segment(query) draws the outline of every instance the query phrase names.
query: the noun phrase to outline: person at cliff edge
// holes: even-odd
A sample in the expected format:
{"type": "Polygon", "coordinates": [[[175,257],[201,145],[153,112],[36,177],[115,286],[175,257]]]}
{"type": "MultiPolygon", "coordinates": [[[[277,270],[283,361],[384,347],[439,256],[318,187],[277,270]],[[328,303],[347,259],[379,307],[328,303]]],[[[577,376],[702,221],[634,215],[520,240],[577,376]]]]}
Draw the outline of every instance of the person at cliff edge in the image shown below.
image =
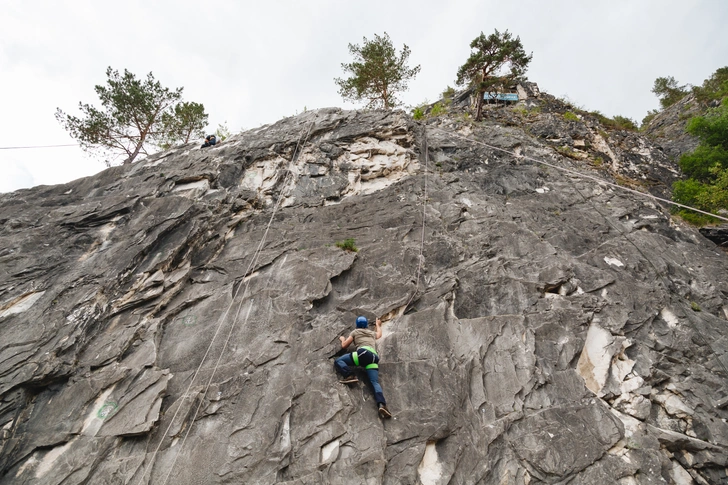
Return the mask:
{"type": "Polygon", "coordinates": [[[391,414],[387,408],[381,385],[379,384],[378,371],[379,356],[376,351],[375,341],[382,337],[381,321],[378,317],[375,323],[376,331],[370,330],[368,326],[368,319],[360,315],[356,320],[356,327],[347,338],[340,336],[341,346],[344,350],[353,342],[358,350],[335,359],[335,370],[342,375],[341,383],[352,384],[359,382],[351,367],[360,367],[365,369],[368,378],[372,386],[380,417],[385,418],[392,418],[391,414]]]}
{"type": "Polygon", "coordinates": [[[200,147],[203,148],[214,146],[217,142],[216,137],[217,136],[213,134],[206,136],[204,144],[200,147]]]}

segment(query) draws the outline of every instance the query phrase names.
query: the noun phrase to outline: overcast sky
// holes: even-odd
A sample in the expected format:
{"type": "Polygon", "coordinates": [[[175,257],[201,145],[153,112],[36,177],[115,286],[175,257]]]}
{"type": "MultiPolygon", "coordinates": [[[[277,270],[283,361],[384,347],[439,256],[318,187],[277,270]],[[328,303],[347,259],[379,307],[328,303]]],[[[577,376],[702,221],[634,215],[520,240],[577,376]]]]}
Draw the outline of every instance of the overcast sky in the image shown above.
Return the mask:
{"type": "MultiPolygon", "coordinates": [[[[141,78],[151,71],[165,87],[184,87],[184,100],[203,103],[210,118],[209,132],[225,121],[233,132],[266,124],[304,110],[332,106],[356,108],[340,99],[333,78],[342,76],[341,63],[351,61],[347,45],[386,31],[398,49],[405,43],[411,48],[410,66],[421,64],[421,72],[401,98],[408,106],[435,100],[447,85],[453,86],[457,69],[469,57],[469,44],[481,31],[488,35],[496,29],[519,35],[526,50],[534,55],[527,74],[545,92],[567,98],[586,109],[630,117],[638,122],[659,103],[650,90],[656,77],[672,75],[681,83],[699,84],[719,67],[728,65],[728,0],[509,0],[433,0],[399,1],[292,0],[191,2],[186,0],[109,2],[101,0],[75,1],[4,0],[0,44],[0,148],[74,143],[53,116],[57,107],[76,115],[79,101],[99,105],[93,85],[105,83],[107,65],[122,71],[127,68],[141,78]]],[[[63,183],[105,169],[104,163],[91,159],[76,146],[38,149],[0,150],[0,193],[41,184],[63,183]]]]}

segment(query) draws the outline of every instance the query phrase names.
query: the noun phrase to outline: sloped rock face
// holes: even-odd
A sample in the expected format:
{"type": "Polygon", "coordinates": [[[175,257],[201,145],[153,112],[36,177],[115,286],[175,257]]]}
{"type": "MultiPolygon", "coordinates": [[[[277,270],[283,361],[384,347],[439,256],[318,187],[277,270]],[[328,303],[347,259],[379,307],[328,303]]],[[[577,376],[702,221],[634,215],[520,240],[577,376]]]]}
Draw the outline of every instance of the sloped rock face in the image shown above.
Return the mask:
{"type": "Polygon", "coordinates": [[[705,109],[695,99],[694,95],[690,94],[671,106],[659,112],[650,122],[645,129],[645,134],[664,149],[667,156],[675,162],[679,161],[680,156],[693,150],[697,147],[699,140],[685,132],[685,128],[689,119],[693,117],[705,114],[705,109]]]}
{"type": "MultiPolygon", "coordinates": [[[[602,124],[600,116],[583,110],[546,93],[540,93],[533,83],[527,83],[528,98],[511,107],[506,107],[501,104],[486,104],[483,113],[484,123],[499,127],[510,126],[522,129],[562,156],[578,161],[580,166],[588,166],[597,171],[601,177],[620,184],[667,199],[671,197],[672,183],[682,175],[676,162],[680,154],[693,149],[697,145],[691,137],[684,133],[685,119],[680,113],[694,113],[694,107],[689,111],[671,108],[660,114],[655,124],[660,126],[659,137],[655,130],[649,132],[647,137],[631,130],[618,129],[602,124]],[[676,155],[673,150],[685,150],[676,155]],[[674,149],[672,142],[679,144],[674,149]]],[[[467,90],[454,96],[450,104],[450,111],[462,117],[468,117],[472,92],[467,90]]],[[[439,104],[448,104],[441,100],[439,104]]]]}
{"type": "Polygon", "coordinates": [[[545,137],[533,136],[527,126],[471,123],[443,117],[418,126],[401,113],[318,110],[240,135],[210,150],[185,147],[65,185],[20,191],[0,198],[0,427],[1,431],[0,484],[167,483],[556,484],[726,483],[728,460],[728,354],[728,257],[695,231],[675,224],[653,203],[525,160],[523,155],[586,171],[590,166],[558,154],[545,137]],[[358,314],[384,317],[380,377],[393,419],[379,420],[369,386],[338,384],[331,359],[358,314]],[[360,251],[347,253],[334,244],[352,237],[360,251]],[[515,152],[511,156],[477,142],[515,152]]]}

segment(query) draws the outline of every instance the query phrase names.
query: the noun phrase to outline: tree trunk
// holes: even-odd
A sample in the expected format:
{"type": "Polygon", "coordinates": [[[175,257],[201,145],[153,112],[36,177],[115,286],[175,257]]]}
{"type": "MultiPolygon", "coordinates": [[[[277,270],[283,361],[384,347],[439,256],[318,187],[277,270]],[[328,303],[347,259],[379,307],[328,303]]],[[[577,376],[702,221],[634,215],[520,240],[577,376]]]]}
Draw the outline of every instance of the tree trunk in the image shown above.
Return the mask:
{"type": "Polygon", "coordinates": [[[137,144],[133,153],[125,160],[124,159],[123,165],[131,164],[138,155],[141,150],[142,147],[146,137],[146,135],[143,135],[137,144]]]}
{"type": "Polygon", "coordinates": [[[480,121],[482,112],[483,100],[484,93],[479,91],[477,91],[476,106],[476,112],[475,121],[480,121]]]}

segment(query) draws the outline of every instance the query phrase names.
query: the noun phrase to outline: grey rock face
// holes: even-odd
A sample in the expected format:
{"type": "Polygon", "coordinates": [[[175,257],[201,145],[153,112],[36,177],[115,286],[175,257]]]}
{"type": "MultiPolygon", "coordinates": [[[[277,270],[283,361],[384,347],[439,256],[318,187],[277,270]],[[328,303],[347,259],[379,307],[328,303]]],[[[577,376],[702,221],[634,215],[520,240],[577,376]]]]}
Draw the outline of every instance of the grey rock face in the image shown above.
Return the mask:
{"type": "Polygon", "coordinates": [[[698,146],[698,140],[684,131],[688,120],[693,117],[704,114],[705,109],[696,102],[694,95],[690,94],[671,106],[661,111],[650,121],[645,130],[645,134],[662,147],[669,158],[677,162],[681,155],[692,151],[698,146]]]}
{"type": "MultiPolygon", "coordinates": [[[[285,484],[558,484],[726,483],[728,462],[728,324],[728,257],[693,229],[678,224],[651,201],[523,159],[524,155],[603,176],[603,169],[557,153],[552,137],[573,142],[595,136],[590,126],[566,125],[547,113],[533,123],[501,125],[492,117],[478,126],[451,116],[416,124],[401,112],[325,110],[310,112],[236,136],[208,150],[189,145],[67,184],[0,194],[0,484],[278,483],[285,484]],[[380,377],[393,419],[380,420],[367,382],[350,387],[339,384],[330,359],[359,314],[384,317],[380,377]],[[340,250],[335,243],[352,237],[357,253],[340,250]],[[477,141],[515,152],[511,155],[485,147],[477,141]]],[[[648,166],[655,157],[637,150],[633,164],[648,166]]],[[[620,165],[633,159],[604,140],[620,165]]]]}

